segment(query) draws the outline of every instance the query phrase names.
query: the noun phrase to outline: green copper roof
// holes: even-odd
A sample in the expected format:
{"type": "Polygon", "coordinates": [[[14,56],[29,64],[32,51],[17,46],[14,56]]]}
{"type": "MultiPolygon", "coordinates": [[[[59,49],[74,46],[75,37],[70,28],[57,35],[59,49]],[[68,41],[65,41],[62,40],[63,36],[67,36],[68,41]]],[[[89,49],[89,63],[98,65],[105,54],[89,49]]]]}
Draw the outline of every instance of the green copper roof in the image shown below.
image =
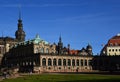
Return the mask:
{"type": "Polygon", "coordinates": [[[34,43],[37,44],[43,42],[46,44],[50,44],[46,41],[42,40],[38,34],[37,34],[35,38],[36,39],[30,40],[34,43]]]}
{"type": "Polygon", "coordinates": [[[24,45],[34,43],[34,44],[38,44],[42,42],[45,44],[50,44],[48,42],[41,39],[38,34],[37,34],[35,38],[34,39],[22,42],[20,42],[13,46],[15,48],[19,45],[24,45]]]}

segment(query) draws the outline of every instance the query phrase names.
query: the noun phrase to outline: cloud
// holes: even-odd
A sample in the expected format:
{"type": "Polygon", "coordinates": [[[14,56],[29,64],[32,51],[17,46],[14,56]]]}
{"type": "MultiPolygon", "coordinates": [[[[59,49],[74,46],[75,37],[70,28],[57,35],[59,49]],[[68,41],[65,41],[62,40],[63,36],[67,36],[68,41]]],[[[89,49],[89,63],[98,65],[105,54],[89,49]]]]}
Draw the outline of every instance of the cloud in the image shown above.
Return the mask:
{"type": "MultiPolygon", "coordinates": [[[[102,17],[104,17],[104,15],[108,14],[106,13],[98,13],[94,14],[90,13],[92,14],[87,14],[76,16],[65,17],[61,18],[63,17],[54,19],[50,20],[47,21],[51,21],[70,21],[68,22],[73,21],[78,21],[89,20],[98,19],[102,17]]],[[[47,20],[44,20],[42,21],[46,21],[47,20]]]]}
{"type": "Polygon", "coordinates": [[[75,16],[71,16],[67,17],[69,16],[66,17],[66,16],[58,18],[47,19],[43,20],[40,19],[39,21],[46,22],[50,22],[61,23],[64,24],[62,23],[71,24],[69,23],[74,24],[95,24],[93,25],[98,24],[111,23],[109,22],[119,20],[120,16],[110,15],[109,13],[105,12],[99,12],[101,13],[96,13],[86,14],[75,16]]]}

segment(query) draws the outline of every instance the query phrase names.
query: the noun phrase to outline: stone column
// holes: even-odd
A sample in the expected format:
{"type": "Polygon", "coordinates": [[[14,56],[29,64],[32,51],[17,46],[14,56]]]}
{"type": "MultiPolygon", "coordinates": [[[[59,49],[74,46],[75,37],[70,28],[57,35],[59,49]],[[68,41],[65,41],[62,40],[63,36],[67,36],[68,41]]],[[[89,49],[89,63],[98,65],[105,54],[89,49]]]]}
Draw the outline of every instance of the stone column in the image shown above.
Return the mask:
{"type": "Polygon", "coordinates": [[[77,64],[76,63],[76,58],[74,59],[75,61],[75,68],[77,64]]]}
{"type": "Polygon", "coordinates": [[[40,66],[44,66],[42,64],[42,58],[40,56],[40,66]]]}
{"type": "Polygon", "coordinates": [[[81,59],[79,59],[79,65],[81,68],[81,59]]]}
{"type": "Polygon", "coordinates": [[[68,65],[68,59],[66,57],[66,68],[68,65]]]}
{"type": "Polygon", "coordinates": [[[56,58],[56,66],[58,66],[58,58],[56,58]]]}
{"type": "Polygon", "coordinates": [[[51,66],[53,66],[53,58],[51,58],[51,66]]]}
{"type": "Polygon", "coordinates": [[[83,66],[85,66],[85,59],[83,59],[83,66]]]}
{"type": "Polygon", "coordinates": [[[63,68],[63,58],[61,58],[61,65],[63,68]]]}
{"type": "Polygon", "coordinates": [[[87,66],[89,66],[89,59],[87,59],[87,66]]]}
{"type": "Polygon", "coordinates": [[[69,60],[71,60],[70,65],[71,67],[72,65],[72,59],[69,60]]]}
{"type": "Polygon", "coordinates": [[[48,66],[48,58],[46,58],[46,66],[48,66]]]}

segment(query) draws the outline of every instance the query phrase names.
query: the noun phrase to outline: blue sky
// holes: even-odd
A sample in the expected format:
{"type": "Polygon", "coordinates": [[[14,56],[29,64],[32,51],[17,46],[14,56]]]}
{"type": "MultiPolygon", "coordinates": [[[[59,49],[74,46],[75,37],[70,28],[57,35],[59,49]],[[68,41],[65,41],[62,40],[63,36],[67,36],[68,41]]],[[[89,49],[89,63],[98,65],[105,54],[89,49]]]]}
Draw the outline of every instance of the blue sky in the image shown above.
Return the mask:
{"type": "Polygon", "coordinates": [[[62,40],[64,44],[64,46],[67,46],[68,42],[71,46],[71,49],[81,49],[82,47],[86,47],[89,42],[92,45],[94,54],[100,53],[100,51],[102,48],[101,44],[106,44],[108,40],[109,39],[113,36],[120,32],[120,0],[0,0],[0,32],[2,37],[2,31],[5,37],[6,36],[10,36],[15,37],[15,32],[17,29],[17,24],[19,8],[19,5],[21,5],[22,18],[23,22],[24,29],[26,33],[26,40],[34,38],[37,33],[39,34],[41,38],[51,43],[58,42],[58,39],[60,35],[62,36],[62,40]]]}

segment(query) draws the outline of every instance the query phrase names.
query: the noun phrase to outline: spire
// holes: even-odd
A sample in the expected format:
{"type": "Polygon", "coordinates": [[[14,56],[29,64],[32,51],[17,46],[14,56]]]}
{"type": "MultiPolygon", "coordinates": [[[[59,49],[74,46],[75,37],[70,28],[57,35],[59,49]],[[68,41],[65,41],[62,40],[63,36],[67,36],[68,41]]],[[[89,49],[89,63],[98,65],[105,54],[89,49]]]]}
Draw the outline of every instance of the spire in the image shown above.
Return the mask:
{"type": "Polygon", "coordinates": [[[21,15],[21,6],[19,6],[19,17],[18,22],[21,23],[22,22],[21,15]]]}
{"type": "Polygon", "coordinates": [[[60,34],[59,41],[61,43],[62,43],[62,39],[60,34]]]}
{"type": "Polygon", "coordinates": [[[21,20],[21,11],[19,7],[19,20],[21,20]]]}
{"type": "Polygon", "coordinates": [[[21,18],[21,5],[19,5],[19,20],[23,20],[21,18]]]}
{"type": "Polygon", "coordinates": [[[19,15],[18,22],[18,29],[15,33],[16,39],[21,42],[22,41],[26,40],[25,39],[25,35],[26,37],[24,30],[23,31],[23,26],[21,16],[21,12],[20,8],[21,8],[19,4],[19,10],[18,17],[19,15]]]}
{"type": "Polygon", "coordinates": [[[18,28],[19,30],[23,30],[23,26],[21,16],[21,6],[19,4],[19,13],[18,24],[18,28]]]}

